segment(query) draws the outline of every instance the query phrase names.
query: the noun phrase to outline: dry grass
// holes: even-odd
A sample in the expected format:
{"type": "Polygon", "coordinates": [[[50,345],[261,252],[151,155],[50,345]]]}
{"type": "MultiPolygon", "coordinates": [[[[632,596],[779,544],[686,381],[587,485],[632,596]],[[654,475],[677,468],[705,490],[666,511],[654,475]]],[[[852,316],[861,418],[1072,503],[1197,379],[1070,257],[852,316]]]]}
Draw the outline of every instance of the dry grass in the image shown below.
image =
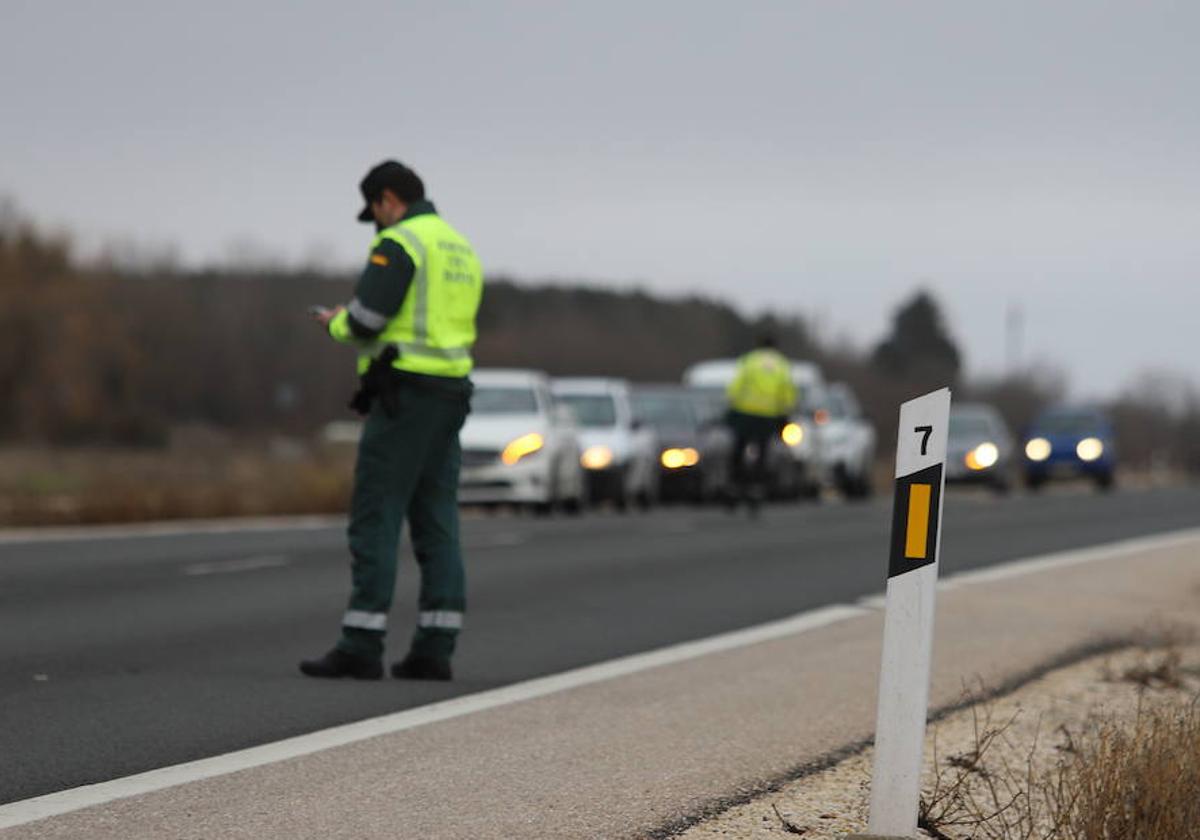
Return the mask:
{"type": "Polygon", "coordinates": [[[943,840],[1200,840],[1200,695],[1189,694],[1180,652],[1172,647],[1164,650],[1144,649],[1140,660],[1117,671],[1105,667],[1104,678],[1136,684],[1141,699],[1133,716],[1108,715],[1090,718],[1076,733],[1060,726],[1050,764],[1036,734],[1033,743],[1015,743],[1008,738],[1016,717],[994,722],[991,703],[974,707],[974,745],[970,750],[942,758],[935,753],[936,776],[921,798],[919,824],[928,836],[943,840]]]}
{"type": "Polygon", "coordinates": [[[340,513],[347,509],[352,476],[353,450],[345,448],[305,449],[293,445],[197,446],[174,451],[116,450],[0,451],[0,527],[142,521],[168,519],[291,514],[340,513]]]}
{"type": "Polygon", "coordinates": [[[1196,698],[1181,708],[1173,704],[1155,704],[1141,708],[1132,726],[1114,721],[1101,722],[1093,731],[1086,747],[1061,774],[1060,797],[1055,803],[1063,824],[1061,836],[1069,840],[1192,840],[1200,837],[1200,719],[1196,698]]]}

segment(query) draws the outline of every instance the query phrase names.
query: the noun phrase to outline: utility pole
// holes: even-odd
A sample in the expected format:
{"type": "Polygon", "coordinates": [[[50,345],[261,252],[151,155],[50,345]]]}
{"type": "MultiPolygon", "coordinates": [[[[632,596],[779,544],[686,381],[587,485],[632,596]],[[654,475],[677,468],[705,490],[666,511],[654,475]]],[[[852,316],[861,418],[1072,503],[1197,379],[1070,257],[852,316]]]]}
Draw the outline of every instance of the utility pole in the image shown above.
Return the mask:
{"type": "Polygon", "coordinates": [[[1013,377],[1020,372],[1022,364],[1022,348],[1024,328],[1024,312],[1019,303],[1010,301],[1006,307],[1005,324],[1005,352],[1006,372],[1009,377],[1013,377]]]}

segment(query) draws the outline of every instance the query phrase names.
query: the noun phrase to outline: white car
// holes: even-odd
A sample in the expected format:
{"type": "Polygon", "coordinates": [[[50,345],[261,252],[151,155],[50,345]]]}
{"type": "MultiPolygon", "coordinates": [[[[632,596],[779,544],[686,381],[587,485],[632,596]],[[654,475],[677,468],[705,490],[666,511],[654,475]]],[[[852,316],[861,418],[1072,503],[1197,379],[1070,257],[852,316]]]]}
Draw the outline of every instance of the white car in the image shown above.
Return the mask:
{"type": "Polygon", "coordinates": [[[565,378],[553,380],[552,387],[555,399],[573,411],[580,426],[579,435],[583,449],[581,460],[588,485],[588,497],[591,502],[610,501],[617,510],[625,510],[632,500],[645,510],[658,498],[658,448],[655,434],[649,426],[636,420],[632,409],[629,383],[623,379],[603,378],[565,378]]]}
{"type": "MultiPolygon", "coordinates": [[[[819,494],[821,486],[827,479],[818,451],[819,441],[814,431],[811,417],[799,410],[781,432],[768,453],[767,464],[772,496],[785,498],[799,495],[813,497],[819,494]]],[[[713,400],[725,400],[726,389],[736,376],[737,359],[713,359],[694,364],[684,372],[683,382],[690,388],[710,394],[713,400]]],[[[820,382],[820,370],[810,363],[792,361],[792,377],[798,388],[801,404],[804,404],[806,391],[812,389],[814,382],[820,382]]]]}
{"type": "Polygon", "coordinates": [[[871,491],[871,480],[876,448],[876,431],[863,414],[852,389],[845,383],[835,383],[823,389],[823,393],[817,396],[813,417],[820,445],[819,450],[825,470],[843,496],[853,499],[867,497],[871,491]]]}
{"type": "Polygon", "coordinates": [[[461,504],[514,504],[547,514],[558,506],[569,512],[579,512],[586,498],[586,489],[580,459],[582,454],[578,427],[571,409],[555,404],[547,375],[531,370],[478,369],[470,376],[475,386],[471,402],[471,411],[459,435],[462,451],[459,496],[461,504]]]}

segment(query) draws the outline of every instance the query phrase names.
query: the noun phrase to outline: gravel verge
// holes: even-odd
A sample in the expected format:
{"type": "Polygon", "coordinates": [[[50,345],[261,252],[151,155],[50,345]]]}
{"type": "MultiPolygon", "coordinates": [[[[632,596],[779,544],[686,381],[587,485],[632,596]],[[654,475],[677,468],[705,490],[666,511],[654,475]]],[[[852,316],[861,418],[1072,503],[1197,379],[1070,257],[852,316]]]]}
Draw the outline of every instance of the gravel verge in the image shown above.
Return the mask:
{"type": "MultiPolygon", "coordinates": [[[[930,724],[927,731],[923,796],[928,799],[960,777],[974,777],[983,789],[989,771],[1001,805],[1011,798],[1011,790],[1027,778],[1049,772],[1075,750],[1092,725],[1101,720],[1132,720],[1147,703],[1185,703],[1200,694],[1200,644],[1136,647],[1090,657],[1070,666],[1056,669],[1007,694],[968,705],[930,724]],[[980,743],[986,744],[986,761],[978,760],[980,743]],[[976,764],[990,768],[983,775],[975,768],[976,764]]],[[[824,840],[866,831],[872,751],[866,748],[830,767],[803,777],[742,805],[737,805],[674,836],[688,840],[704,838],[775,838],[803,836],[806,840],[824,840]]],[[[942,834],[955,840],[972,836],[969,827],[941,827],[942,834]]],[[[987,686],[966,685],[963,696],[985,696],[987,686]]],[[[994,798],[985,788],[978,798],[985,805],[994,798]]],[[[937,837],[921,829],[919,837],[937,837]]]]}

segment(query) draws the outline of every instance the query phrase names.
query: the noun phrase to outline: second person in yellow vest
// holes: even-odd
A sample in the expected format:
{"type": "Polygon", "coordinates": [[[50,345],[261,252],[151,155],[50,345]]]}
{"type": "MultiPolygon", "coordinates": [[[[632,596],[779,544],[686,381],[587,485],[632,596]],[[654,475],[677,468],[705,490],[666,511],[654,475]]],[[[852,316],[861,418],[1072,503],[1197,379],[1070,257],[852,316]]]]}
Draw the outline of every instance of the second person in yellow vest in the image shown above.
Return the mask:
{"type": "Polygon", "coordinates": [[[729,403],[728,421],[734,436],[731,469],[733,486],[729,499],[731,507],[745,501],[753,514],[766,495],[767,461],[769,446],[785,425],[796,404],[797,394],[791,371],[790,361],[777,350],[773,337],[763,336],[756,349],[739,358],[735,376],[726,390],[729,403]]]}

